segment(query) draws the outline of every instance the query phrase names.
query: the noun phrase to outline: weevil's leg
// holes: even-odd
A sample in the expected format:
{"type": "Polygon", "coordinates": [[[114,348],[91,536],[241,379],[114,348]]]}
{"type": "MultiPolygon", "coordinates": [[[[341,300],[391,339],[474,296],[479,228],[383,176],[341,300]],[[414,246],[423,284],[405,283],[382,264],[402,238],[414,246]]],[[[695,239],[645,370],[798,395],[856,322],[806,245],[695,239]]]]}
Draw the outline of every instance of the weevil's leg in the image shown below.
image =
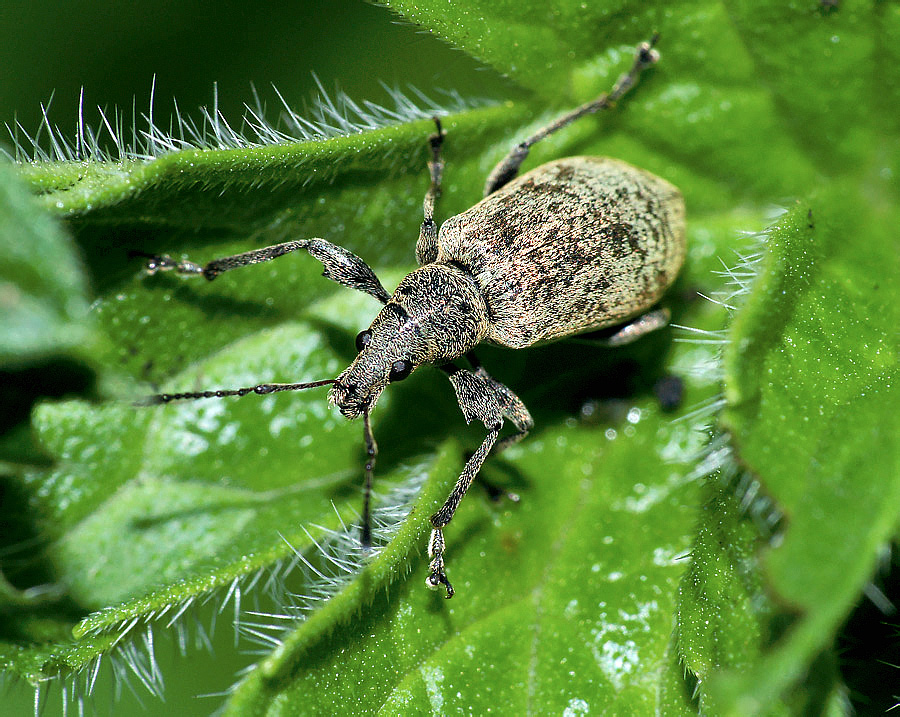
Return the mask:
{"type": "Polygon", "coordinates": [[[441,150],[445,134],[439,118],[434,117],[437,132],[429,137],[429,142],[432,158],[428,163],[430,178],[430,185],[423,202],[424,217],[416,247],[416,255],[417,261],[420,266],[433,262],[437,255],[437,226],[434,220],[434,210],[437,198],[441,195],[441,183],[444,165],[441,155],[441,150]]]}
{"type": "Polygon", "coordinates": [[[530,147],[550,135],[585,115],[614,107],[618,100],[635,86],[641,73],[659,59],[659,54],[653,48],[659,37],[656,32],[649,41],[643,42],[638,46],[633,65],[629,71],[621,75],[609,93],[604,94],[559,117],[519,144],[513,147],[504,159],[496,165],[487,178],[484,190],[484,196],[488,196],[502,187],[517,176],[518,170],[528,155],[530,147]]]}
{"type": "Polygon", "coordinates": [[[226,271],[271,260],[301,249],[306,250],[324,265],[323,276],[343,285],[372,295],[384,304],[391,298],[370,267],[361,259],[347,250],[320,238],[291,241],[214,260],[204,266],[188,261],[176,261],[166,255],[149,256],[146,271],[151,275],[161,271],[173,271],[178,274],[193,276],[202,276],[211,281],[226,271]]]}
{"type": "MultiPolygon", "coordinates": [[[[473,482],[489,452],[496,446],[500,450],[524,437],[533,425],[533,420],[523,403],[507,387],[491,378],[479,364],[474,372],[449,364],[441,367],[447,373],[456,393],[458,402],[467,423],[478,419],[488,430],[488,434],[474,454],[468,460],[451,493],[440,510],[430,518],[433,528],[429,542],[430,574],[425,583],[432,588],[445,587],[448,599],[455,592],[446,576],[443,557],[445,546],[442,530],[451,520],[459,504],[473,482]],[[504,418],[511,420],[519,432],[498,443],[499,432],[502,427],[504,418]]],[[[473,366],[478,362],[472,356],[473,366]]]]}
{"type": "Polygon", "coordinates": [[[445,586],[447,599],[452,597],[455,592],[445,573],[443,556],[445,551],[445,543],[442,530],[451,520],[460,502],[470,486],[484,461],[497,439],[502,422],[490,428],[483,442],[466,464],[450,495],[440,510],[431,517],[432,529],[428,547],[428,554],[431,559],[430,568],[431,572],[425,583],[430,587],[435,589],[445,586]]]}
{"type": "Polygon", "coordinates": [[[627,345],[654,331],[661,329],[668,325],[671,317],[671,312],[666,308],[657,308],[641,315],[616,329],[612,335],[576,337],[572,340],[582,343],[606,347],[618,347],[627,345]]]}
{"type": "Polygon", "coordinates": [[[365,469],[364,501],[363,508],[363,522],[361,534],[361,543],[364,548],[368,548],[372,546],[371,531],[371,497],[374,468],[378,449],[371,426],[368,407],[363,413],[364,421],[364,436],[367,455],[365,469]]]}
{"type": "MultiPolygon", "coordinates": [[[[510,446],[519,442],[527,436],[534,423],[529,411],[521,399],[506,386],[492,378],[483,367],[480,361],[473,352],[467,352],[466,358],[475,370],[474,373],[488,383],[496,394],[504,418],[510,420],[517,429],[516,433],[499,440],[493,448],[493,454],[498,454],[510,446]]],[[[506,491],[489,481],[480,474],[477,479],[492,500],[498,500],[504,496],[513,502],[518,502],[520,498],[516,493],[506,491]]]]}
{"type": "Polygon", "coordinates": [[[505,385],[497,381],[485,370],[480,361],[473,352],[468,352],[465,356],[474,369],[475,376],[487,383],[490,388],[494,393],[503,417],[511,421],[516,428],[517,432],[500,440],[494,448],[494,453],[498,454],[506,448],[519,442],[525,437],[534,425],[533,420],[526,406],[516,394],[505,385]]]}

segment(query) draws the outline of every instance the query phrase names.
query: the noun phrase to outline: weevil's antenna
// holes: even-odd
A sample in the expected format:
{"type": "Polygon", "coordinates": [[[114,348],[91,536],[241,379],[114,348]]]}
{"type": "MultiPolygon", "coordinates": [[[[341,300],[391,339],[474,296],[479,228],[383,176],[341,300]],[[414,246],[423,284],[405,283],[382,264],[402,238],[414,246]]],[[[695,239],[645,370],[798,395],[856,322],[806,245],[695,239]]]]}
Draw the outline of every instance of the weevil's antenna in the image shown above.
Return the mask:
{"type": "Polygon", "coordinates": [[[275,383],[260,384],[255,386],[233,389],[218,389],[195,392],[187,392],[167,394],[157,394],[137,402],[135,405],[145,406],[165,404],[173,401],[212,398],[221,398],[231,396],[244,396],[252,393],[263,395],[286,391],[298,391],[336,383],[338,379],[325,379],[312,382],[302,383],[289,383],[285,384],[275,383]]]}
{"type": "Polygon", "coordinates": [[[364,436],[366,447],[365,483],[364,487],[363,520],[361,536],[361,543],[364,548],[369,548],[372,544],[371,515],[370,507],[374,468],[377,454],[377,445],[371,428],[369,408],[368,405],[363,412],[364,436]]]}

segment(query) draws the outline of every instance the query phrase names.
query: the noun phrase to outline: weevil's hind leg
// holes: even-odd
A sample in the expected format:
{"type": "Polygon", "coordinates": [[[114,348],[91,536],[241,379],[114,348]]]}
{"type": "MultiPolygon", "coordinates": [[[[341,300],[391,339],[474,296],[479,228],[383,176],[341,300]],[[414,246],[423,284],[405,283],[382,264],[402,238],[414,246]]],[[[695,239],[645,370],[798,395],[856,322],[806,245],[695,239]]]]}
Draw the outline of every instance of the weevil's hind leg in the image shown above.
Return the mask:
{"type": "Polygon", "coordinates": [[[630,344],[650,333],[665,327],[669,324],[671,316],[669,309],[661,307],[645,313],[618,327],[610,334],[605,333],[598,335],[589,334],[571,339],[574,342],[605,347],[618,347],[630,344]]]}
{"type": "Polygon", "coordinates": [[[484,196],[488,196],[505,185],[517,176],[520,167],[528,155],[531,146],[583,116],[614,107],[618,100],[634,87],[641,73],[659,59],[658,52],[653,49],[658,37],[657,33],[648,41],[639,44],[631,69],[620,77],[609,93],[604,94],[561,116],[549,124],[540,129],[527,139],[512,148],[505,158],[496,165],[487,178],[484,190],[484,196]]]}
{"type": "Polygon", "coordinates": [[[430,185],[423,202],[423,209],[424,217],[416,247],[416,259],[420,266],[433,262],[437,255],[437,238],[438,232],[434,217],[435,204],[441,193],[441,184],[444,165],[441,155],[441,150],[446,132],[442,129],[440,118],[435,117],[436,133],[429,137],[429,144],[432,156],[428,164],[430,179],[430,185]]]}
{"type": "Polygon", "coordinates": [[[462,499],[467,492],[492,448],[500,450],[522,439],[533,426],[533,421],[525,405],[510,389],[491,378],[474,358],[470,357],[475,371],[464,370],[452,365],[443,366],[455,390],[458,402],[467,423],[479,419],[489,431],[482,443],[466,464],[444,505],[431,517],[432,531],[428,548],[431,572],[425,583],[431,588],[445,587],[447,599],[453,596],[454,590],[446,575],[444,564],[445,541],[442,530],[451,520],[462,499]],[[516,426],[517,433],[498,442],[499,433],[505,417],[516,426]]]}
{"type": "Polygon", "coordinates": [[[372,269],[361,259],[347,250],[320,238],[302,240],[296,240],[213,260],[204,266],[190,261],[177,261],[166,255],[149,255],[146,267],[147,273],[151,275],[161,271],[173,271],[178,274],[189,276],[202,276],[211,281],[226,271],[272,260],[298,250],[304,249],[324,265],[323,276],[343,285],[369,294],[385,304],[391,297],[383,287],[372,269]]]}

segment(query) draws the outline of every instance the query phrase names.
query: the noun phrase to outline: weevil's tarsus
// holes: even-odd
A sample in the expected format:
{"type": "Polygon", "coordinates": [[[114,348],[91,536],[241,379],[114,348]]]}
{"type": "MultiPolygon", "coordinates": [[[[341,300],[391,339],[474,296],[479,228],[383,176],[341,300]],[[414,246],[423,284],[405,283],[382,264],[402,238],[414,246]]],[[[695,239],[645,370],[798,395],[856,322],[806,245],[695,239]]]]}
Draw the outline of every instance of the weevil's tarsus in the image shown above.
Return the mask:
{"type": "Polygon", "coordinates": [[[361,528],[361,543],[364,548],[370,548],[372,544],[371,513],[371,499],[374,471],[378,449],[370,423],[370,412],[367,407],[363,412],[364,439],[366,448],[365,478],[363,508],[363,520],[361,528]]]}
{"type": "Polygon", "coordinates": [[[496,165],[487,178],[484,189],[484,196],[490,195],[508,183],[517,176],[520,167],[529,154],[529,150],[533,145],[585,115],[612,108],[626,93],[636,85],[640,75],[643,71],[657,62],[660,54],[653,48],[659,38],[659,33],[654,33],[650,40],[642,43],[638,46],[631,69],[619,77],[612,89],[594,100],[588,102],[561,116],[512,148],[508,154],[496,165]]]}
{"type": "Polygon", "coordinates": [[[423,211],[424,217],[416,247],[416,259],[420,266],[434,261],[437,255],[437,246],[438,230],[434,218],[434,211],[437,199],[441,196],[441,186],[444,164],[441,155],[441,151],[446,133],[443,129],[439,117],[435,117],[436,133],[429,137],[429,144],[432,156],[428,164],[430,179],[430,185],[423,202],[423,211]]]}
{"type": "Polygon", "coordinates": [[[446,591],[445,597],[449,599],[456,593],[446,576],[444,569],[443,555],[445,550],[445,544],[442,530],[438,528],[432,530],[429,540],[428,547],[428,552],[429,558],[432,558],[430,565],[431,573],[426,579],[426,586],[434,590],[444,587],[446,591]]]}
{"type": "Polygon", "coordinates": [[[146,266],[146,272],[151,275],[158,272],[173,271],[179,275],[194,276],[201,275],[211,281],[226,271],[271,260],[301,249],[306,250],[324,265],[323,276],[347,287],[367,293],[385,304],[391,297],[383,287],[372,269],[361,259],[349,251],[320,238],[313,238],[286,242],[214,260],[204,266],[188,261],[177,261],[166,255],[150,256],[146,266]]]}
{"type": "Polygon", "coordinates": [[[233,396],[241,397],[253,393],[259,395],[265,395],[278,392],[303,390],[322,386],[335,384],[337,379],[325,379],[316,381],[301,383],[273,383],[259,384],[254,386],[232,389],[213,389],[195,392],[165,393],[150,396],[136,403],[142,406],[166,404],[175,401],[215,398],[221,398],[233,396]]]}
{"type": "Polygon", "coordinates": [[[193,262],[187,261],[178,261],[173,259],[167,255],[156,255],[134,250],[128,253],[130,257],[140,256],[147,259],[145,266],[145,271],[147,275],[154,275],[160,272],[164,272],[173,271],[178,274],[185,275],[203,275],[203,267],[193,262]]]}

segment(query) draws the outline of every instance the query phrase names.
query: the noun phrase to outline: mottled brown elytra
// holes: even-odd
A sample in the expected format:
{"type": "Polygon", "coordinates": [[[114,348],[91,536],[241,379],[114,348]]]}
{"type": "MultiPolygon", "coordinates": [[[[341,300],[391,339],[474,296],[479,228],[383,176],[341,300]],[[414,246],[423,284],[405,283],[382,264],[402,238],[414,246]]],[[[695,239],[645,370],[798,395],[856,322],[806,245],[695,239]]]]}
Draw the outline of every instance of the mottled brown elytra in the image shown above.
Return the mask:
{"type": "Polygon", "coordinates": [[[264,384],[246,388],[157,395],[154,402],[276,392],[330,385],[329,400],[350,420],[362,416],[367,453],[362,544],[371,544],[370,497],[376,448],[369,417],[378,397],[389,383],[402,380],[423,363],[437,366],[449,376],[466,422],[482,421],[488,435],[467,462],[446,502],[431,518],[429,588],[445,587],[448,599],[454,592],[444,570],[444,530],[488,455],[522,439],[534,425],[526,406],[510,389],[490,377],[471,352],[481,341],[516,349],[607,327],[620,327],[604,341],[608,346],[625,344],[668,323],[668,311],[654,307],[675,278],[685,257],[684,204],[680,191],[664,180],[619,160],[597,157],[570,157],[546,163],[517,178],[518,170],[532,145],[584,115],[612,107],[635,84],[641,72],[657,61],[656,36],[638,47],[632,68],[604,95],[564,115],[513,148],[488,176],[483,199],[470,209],[445,221],[438,231],[433,216],[443,173],[441,150],[445,135],[436,117],[437,132],[429,138],[432,158],[428,163],[431,181],[424,203],[424,217],[415,253],[420,267],[404,278],[391,296],[368,265],[349,251],[318,238],[291,241],[198,265],[163,255],[150,258],[147,272],[169,271],[212,279],[228,270],[270,260],[303,248],[324,265],[323,276],[376,297],[385,306],[356,340],[357,358],[337,378],[297,384],[264,384]],[[497,441],[505,419],[510,420],[517,432],[497,441]],[[465,356],[470,368],[460,368],[452,362],[465,356]]]}

